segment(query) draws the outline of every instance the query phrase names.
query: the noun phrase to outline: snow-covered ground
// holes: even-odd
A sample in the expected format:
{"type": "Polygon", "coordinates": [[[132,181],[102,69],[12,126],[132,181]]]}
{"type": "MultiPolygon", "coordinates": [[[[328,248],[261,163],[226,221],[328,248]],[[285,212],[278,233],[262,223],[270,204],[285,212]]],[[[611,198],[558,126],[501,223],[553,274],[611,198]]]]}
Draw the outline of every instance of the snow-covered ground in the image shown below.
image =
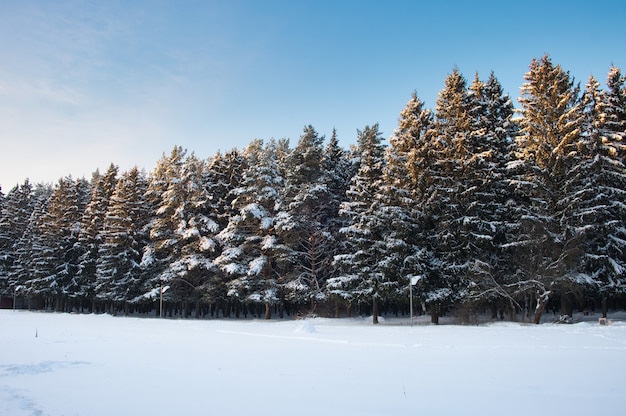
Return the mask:
{"type": "Polygon", "coordinates": [[[626,409],[626,323],[618,319],[610,326],[600,326],[597,320],[570,325],[497,323],[478,326],[428,325],[407,326],[406,321],[386,320],[376,327],[364,319],[321,319],[272,321],[230,320],[168,320],[113,317],[105,315],[77,315],[0,310],[0,415],[203,415],[207,414],[252,415],[478,415],[619,415],[626,409]]]}

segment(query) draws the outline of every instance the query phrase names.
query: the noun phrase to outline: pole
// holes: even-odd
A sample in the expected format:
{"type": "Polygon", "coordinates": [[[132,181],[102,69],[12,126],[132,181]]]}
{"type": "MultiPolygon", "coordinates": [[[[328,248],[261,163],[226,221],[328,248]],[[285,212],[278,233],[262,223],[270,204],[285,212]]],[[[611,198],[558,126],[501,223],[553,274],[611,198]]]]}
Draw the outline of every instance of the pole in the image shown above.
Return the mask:
{"type": "Polygon", "coordinates": [[[413,301],[412,288],[413,284],[412,283],[412,279],[409,279],[409,283],[410,301],[410,310],[411,326],[413,326],[413,301]]]}
{"type": "Polygon", "coordinates": [[[159,313],[159,317],[162,318],[163,316],[163,286],[161,281],[160,290],[160,298],[159,313]]]}

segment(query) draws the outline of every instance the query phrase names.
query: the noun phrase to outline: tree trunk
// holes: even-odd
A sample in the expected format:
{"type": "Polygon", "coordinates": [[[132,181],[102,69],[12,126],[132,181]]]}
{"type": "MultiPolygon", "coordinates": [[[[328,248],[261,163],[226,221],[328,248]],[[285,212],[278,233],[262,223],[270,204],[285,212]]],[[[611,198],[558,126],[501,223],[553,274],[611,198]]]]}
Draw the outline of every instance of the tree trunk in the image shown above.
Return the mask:
{"type": "Polygon", "coordinates": [[[431,320],[431,324],[439,325],[439,310],[440,309],[438,304],[432,304],[430,310],[431,320]]]}
{"type": "Polygon", "coordinates": [[[606,295],[602,295],[601,305],[602,309],[602,318],[607,318],[608,312],[608,299],[606,295]]]}
{"type": "Polygon", "coordinates": [[[550,291],[547,291],[542,294],[537,293],[537,303],[534,314],[533,318],[532,323],[539,324],[541,317],[548,302],[550,297],[550,291]]]}
{"type": "Polygon", "coordinates": [[[379,323],[378,316],[379,312],[378,297],[376,296],[373,297],[372,312],[372,322],[373,324],[377,324],[379,323]]]}
{"type": "Polygon", "coordinates": [[[266,303],[265,306],[265,319],[267,320],[271,319],[271,307],[270,303],[266,303]]]}

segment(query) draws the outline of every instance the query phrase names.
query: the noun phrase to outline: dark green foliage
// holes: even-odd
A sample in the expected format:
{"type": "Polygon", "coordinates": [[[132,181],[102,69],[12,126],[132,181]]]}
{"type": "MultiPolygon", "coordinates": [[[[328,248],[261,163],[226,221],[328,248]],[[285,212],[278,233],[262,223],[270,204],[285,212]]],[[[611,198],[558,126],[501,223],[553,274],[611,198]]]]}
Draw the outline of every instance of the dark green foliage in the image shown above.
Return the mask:
{"type": "Polygon", "coordinates": [[[557,289],[563,294],[570,289],[576,267],[575,262],[580,256],[580,235],[567,227],[568,218],[565,207],[566,191],[571,169],[575,168],[580,159],[579,149],[582,135],[583,115],[578,88],[570,77],[560,66],[554,66],[548,57],[544,56],[541,60],[533,60],[525,77],[527,82],[523,85],[520,100],[523,116],[520,121],[520,134],[518,138],[519,159],[524,163],[525,168],[519,183],[525,184],[520,190],[523,198],[520,202],[521,215],[518,219],[520,227],[517,239],[519,275],[517,283],[521,291],[533,291],[537,300],[533,321],[538,323],[547,302],[557,289]]]}
{"type": "MultiPolygon", "coordinates": [[[[332,190],[328,185],[340,186],[336,183],[329,183],[324,171],[325,155],[323,145],[324,136],[320,137],[312,126],[307,125],[296,147],[290,152],[285,161],[285,178],[283,204],[276,226],[281,238],[289,248],[289,259],[285,262],[289,267],[289,272],[283,274],[281,281],[287,299],[297,303],[310,303],[313,310],[317,299],[323,299],[323,285],[329,275],[332,258],[329,246],[332,242],[332,237],[327,227],[330,216],[337,213],[336,206],[332,204],[333,199],[332,190]]],[[[328,159],[329,168],[332,161],[328,159]]]]}
{"type": "Polygon", "coordinates": [[[107,208],[102,227],[96,267],[96,274],[95,295],[98,300],[113,304],[123,304],[140,302],[143,291],[143,277],[140,265],[144,249],[148,241],[148,232],[147,227],[149,220],[148,206],[145,200],[145,192],[147,188],[147,181],[141,172],[135,167],[121,176],[116,185],[107,208]]]}
{"type": "Polygon", "coordinates": [[[285,143],[272,141],[265,145],[259,139],[249,145],[245,152],[247,160],[240,186],[232,190],[235,197],[231,203],[236,213],[230,217],[228,224],[217,236],[222,248],[222,254],[215,259],[215,263],[222,272],[230,276],[228,284],[228,296],[237,301],[247,304],[265,304],[265,317],[269,319],[271,315],[270,306],[278,303],[283,296],[280,290],[280,280],[286,270],[289,259],[289,249],[281,240],[276,228],[282,202],[282,193],[283,179],[278,161],[284,154],[285,143]]]}
{"type": "Polygon", "coordinates": [[[45,211],[37,220],[35,234],[32,239],[31,251],[29,261],[29,279],[25,283],[27,293],[47,300],[57,310],[63,310],[68,308],[66,302],[68,297],[72,297],[78,291],[77,278],[79,263],[79,254],[77,246],[82,216],[86,206],[88,197],[90,191],[89,186],[84,179],[75,180],[70,177],[60,178],[47,203],[45,211]]]}
{"type": "Polygon", "coordinates": [[[588,306],[600,301],[605,314],[609,302],[622,299],[626,290],[626,94],[625,79],[618,68],[610,68],[605,90],[591,77],[583,94],[567,72],[546,57],[532,60],[521,90],[519,118],[515,119],[512,103],[493,73],[484,81],[477,74],[470,84],[456,68],[447,76],[433,112],[414,93],[400,115],[397,128],[385,146],[377,124],[358,132],[357,145],[343,150],[334,131],[328,142],[311,126],[306,126],[294,149],[287,140],[253,141],[244,151],[234,150],[202,160],[178,146],[162,157],[147,179],[136,168],[119,177],[115,165],[88,181],[62,178],[54,188],[26,183],[0,195],[0,294],[26,300],[30,306],[68,310],[89,307],[108,311],[158,310],[161,296],[169,315],[239,314],[271,317],[272,313],[326,313],[328,305],[372,314],[375,323],[381,310],[406,311],[409,281],[417,281],[412,293],[436,322],[445,310],[461,311],[465,320],[473,310],[491,310],[494,315],[522,313],[537,323],[548,305],[570,315],[573,305],[588,306]]]}
{"type": "Polygon", "coordinates": [[[90,300],[94,300],[96,281],[96,264],[99,257],[98,253],[102,240],[102,235],[105,218],[115,187],[117,181],[118,167],[111,164],[103,176],[98,173],[94,174],[92,181],[92,192],[91,199],[85,210],[82,220],[80,233],[78,241],[80,251],[79,268],[77,278],[78,289],[75,295],[81,299],[90,300]]]}
{"type": "Polygon", "coordinates": [[[0,191],[0,294],[13,295],[15,288],[15,282],[9,277],[13,268],[16,264],[19,251],[20,242],[26,232],[34,206],[33,195],[33,187],[27,179],[22,185],[15,186],[5,197],[0,191]]]}
{"type": "Polygon", "coordinates": [[[585,108],[585,122],[584,133],[578,146],[577,163],[570,169],[564,202],[564,209],[567,215],[567,225],[570,234],[577,235],[582,255],[578,267],[578,283],[599,290],[603,299],[603,312],[606,317],[606,298],[624,293],[626,288],[626,207],[622,201],[626,201],[626,119],[623,114],[626,101],[626,90],[624,78],[616,67],[612,67],[609,73],[608,90],[603,92],[593,77],[589,79],[583,101],[585,108]]]}
{"type": "Polygon", "coordinates": [[[346,200],[341,206],[340,215],[346,218],[347,225],[340,230],[345,240],[344,252],[335,255],[335,263],[339,274],[328,281],[329,291],[333,296],[342,298],[349,302],[372,302],[373,322],[378,324],[378,304],[385,299],[399,286],[396,273],[391,274],[386,262],[382,261],[386,251],[386,242],[383,235],[387,232],[386,226],[390,224],[385,219],[386,207],[381,199],[381,192],[384,182],[384,157],[385,151],[378,125],[368,126],[358,133],[358,139],[360,155],[359,169],[346,193],[346,200]]]}

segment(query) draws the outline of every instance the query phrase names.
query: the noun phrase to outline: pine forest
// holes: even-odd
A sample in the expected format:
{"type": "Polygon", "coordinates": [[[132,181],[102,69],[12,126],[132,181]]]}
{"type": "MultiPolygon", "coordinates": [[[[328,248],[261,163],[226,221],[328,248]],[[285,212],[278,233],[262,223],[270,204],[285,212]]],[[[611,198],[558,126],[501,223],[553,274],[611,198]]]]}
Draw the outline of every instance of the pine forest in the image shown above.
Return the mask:
{"type": "Polygon", "coordinates": [[[24,183],[0,194],[0,291],[2,307],[89,313],[194,318],[264,318],[308,316],[371,316],[375,324],[382,315],[407,316],[413,302],[415,314],[429,314],[432,323],[449,314],[469,324],[476,314],[488,314],[493,318],[539,323],[545,315],[571,316],[576,311],[597,311],[605,317],[610,309],[626,308],[626,77],[614,66],[609,68],[605,88],[593,76],[582,86],[548,56],[531,60],[515,107],[494,74],[466,79],[455,67],[446,78],[432,110],[414,92],[399,116],[397,128],[386,141],[376,123],[357,131],[356,144],[343,149],[334,130],[328,139],[308,125],[295,144],[286,139],[254,140],[244,149],[235,149],[203,159],[179,146],[164,154],[150,173],[136,168],[121,173],[114,163],[104,172],[96,171],[90,180],[62,177],[55,185],[24,183]]]}

